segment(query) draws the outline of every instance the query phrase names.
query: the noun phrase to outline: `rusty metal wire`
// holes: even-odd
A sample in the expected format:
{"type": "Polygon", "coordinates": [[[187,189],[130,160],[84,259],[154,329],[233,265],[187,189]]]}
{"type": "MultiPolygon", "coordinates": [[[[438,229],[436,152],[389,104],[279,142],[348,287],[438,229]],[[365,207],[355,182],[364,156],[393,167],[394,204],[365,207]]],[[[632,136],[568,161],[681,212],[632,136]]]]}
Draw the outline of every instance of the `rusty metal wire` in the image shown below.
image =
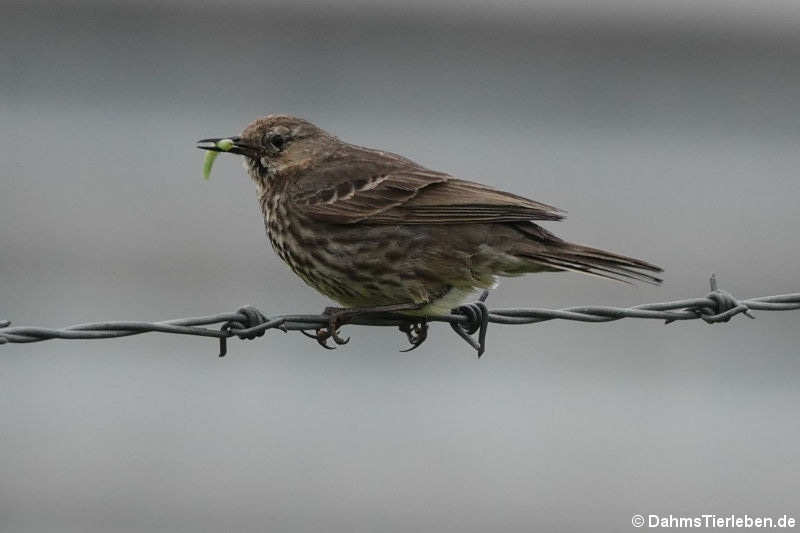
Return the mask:
{"type": "Polygon", "coordinates": [[[728,321],[739,313],[754,318],[749,311],[780,311],[800,309],[800,293],[793,293],[739,300],[728,292],[718,288],[713,274],[711,280],[711,292],[704,297],[640,305],[626,308],[603,306],[585,306],[556,309],[529,308],[523,309],[488,309],[484,302],[488,293],[484,293],[478,301],[453,309],[449,315],[422,317],[409,317],[397,313],[375,312],[355,315],[344,322],[333,323],[329,314],[298,314],[267,317],[250,305],[234,312],[201,317],[184,318],[158,322],[126,322],[121,321],[80,324],[58,329],[35,327],[10,327],[10,321],[0,319],[0,344],[37,342],[53,339],[106,339],[155,332],[212,337],[220,340],[220,357],[227,353],[227,338],[253,339],[262,336],[267,330],[300,331],[316,339],[326,347],[325,340],[333,336],[339,345],[348,342],[335,336],[337,327],[346,324],[369,326],[389,326],[398,327],[407,334],[414,350],[427,338],[427,323],[448,322],[453,330],[476,350],[480,358],[486,348],[486,336],[489,323],[512,325],[530,324],[559,319],[595,323],[615,321],[625,318],[635,318],[663,320],[667,323],[699,319],[711,324],[728,321]],[[220,329],[212,329],[204,326],[222,323],[220,329]]]}

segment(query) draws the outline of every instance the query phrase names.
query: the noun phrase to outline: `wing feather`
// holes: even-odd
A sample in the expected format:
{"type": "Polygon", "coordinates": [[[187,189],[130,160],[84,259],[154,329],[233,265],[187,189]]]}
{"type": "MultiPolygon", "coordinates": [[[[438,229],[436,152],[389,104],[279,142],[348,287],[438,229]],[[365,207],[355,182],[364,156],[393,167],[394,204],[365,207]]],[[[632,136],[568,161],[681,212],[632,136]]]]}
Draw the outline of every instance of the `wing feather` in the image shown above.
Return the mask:
{"type": "Polygon", "coordinates": [[[310,216],[325,221],[344,224],[362,223],[369,224],[435,224],[556,220],[563,218],[563,211],[549,205],[421,167],[403,157],[351,146],[352,157],[342,154],[318,170],[305,173],[300,183],[295,183],[291,192],[294,206],[310,216]]]}

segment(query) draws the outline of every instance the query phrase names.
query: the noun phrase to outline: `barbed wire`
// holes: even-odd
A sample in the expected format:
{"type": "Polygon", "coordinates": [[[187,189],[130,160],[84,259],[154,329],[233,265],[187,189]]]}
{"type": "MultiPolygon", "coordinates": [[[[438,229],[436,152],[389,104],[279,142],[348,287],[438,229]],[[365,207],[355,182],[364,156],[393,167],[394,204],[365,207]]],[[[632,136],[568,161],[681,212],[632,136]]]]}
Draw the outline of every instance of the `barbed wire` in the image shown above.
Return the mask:
{"type": "Polygon", "coordinates": [[[241,339],[254,339],[263,335],[269,330],[298,331],[315,339],[327,349],[327,339],[332,339],[338,344],[346,344],[349,340],[338,337],[338,328],[345,325],[397,327],[406,334],[411,345],[407,351],[415,349],[427,339],[428,323],[441,322],[448,323],[455,332],[475,349],[479,357],[485,352],[488,324],[522,325],[558,320],[598,323],[609,322],[627,318],[656,319],[670,322],[700,319],[710,324],[726,322],[740,313],[754,319],[750,311],[783,311],[800,309],[800,292],[738,300],[732,294],[717,287],[716,277],[712,275],[710,282],[712,291],[703,297],[639,305],[631,307],[583,306],[560,309],[532,308],[488,309],[485,303],[489,291],[484,291],[479,300],[453,309],[449,315],[414,317],[392,312],[369,312],[341,315],[334,312],[325,314],[297,314],[268,317],[252,306],[243,307],[236,312],[155,322],[117,321],[80,324],[58,329],[38,327],[10,327],[10,320],[0,320],[0,344],[37,342],[54,339],[107,339],[156,332],[219,338],[221,357],[227,354],[227,339],[235,336],[241,339]],[[221,323],[220,329],[212,329],[204,326],[221,323]]]}

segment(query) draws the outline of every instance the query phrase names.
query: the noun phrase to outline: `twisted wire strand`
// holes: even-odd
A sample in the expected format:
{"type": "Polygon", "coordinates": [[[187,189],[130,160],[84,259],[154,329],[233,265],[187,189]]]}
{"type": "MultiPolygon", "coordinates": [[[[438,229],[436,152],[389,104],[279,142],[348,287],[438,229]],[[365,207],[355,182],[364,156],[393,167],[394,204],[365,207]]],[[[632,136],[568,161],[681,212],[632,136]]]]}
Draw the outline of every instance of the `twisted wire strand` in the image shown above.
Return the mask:
{"type": "MultiPolygon", "coordinates": [[[[455,308],[447,315],[424,317],[411,317],[396,313],[367,313],[354,316],[347,324],[366,326],[398,327],[418,323],[445,322],[481,355],[486,350],[486,335],[489,324],[521,325],[557,320],[602,323],[631,318],[663,320],[667,323],[699,319],[711,324],[728,321],[739,313],[754,318],[749,311],[783,311],[800,309],[800,292],[738,300],[728,292],[717,288],[716,277],[711,275],[711,292],[704,297],[644,304],[631,307],[582,306],[559,309],[531,308],[488,309],[484,302],[488,293],[484,293],[478,301],[455,308]]],[[[268,317],[252,306],[245,306],[235,312],[154,322],[132,321],[111,321],[80,324],[62,328],[24,327],[11,327],[9,320],[0,320],[0,344],[37,342],[54,339],[108,339],[154,332],[219,338],[221,357],[227,352],[227,339],[235,336],[241,339],[253,339],[272,329],[284,331],[319,331],[330,326],[330,316],[323,314],[293,314],[268,317]],[[218,330],[205,327],[213,324],[223,324],[218,330]]]]}

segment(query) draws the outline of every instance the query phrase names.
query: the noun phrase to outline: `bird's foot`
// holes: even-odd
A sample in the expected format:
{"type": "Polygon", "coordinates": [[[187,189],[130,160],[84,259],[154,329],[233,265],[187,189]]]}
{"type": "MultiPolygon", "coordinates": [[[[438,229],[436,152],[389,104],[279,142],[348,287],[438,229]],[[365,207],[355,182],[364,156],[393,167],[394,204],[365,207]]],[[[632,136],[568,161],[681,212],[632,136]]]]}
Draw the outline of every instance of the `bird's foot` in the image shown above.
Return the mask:
{"type": "MultiPolygon", "coordinates": [[[[338,330],[341,326],[351,322],[353,318],[362,315],[381,313],[390,313],[420,309],[424,304],[409,303],[411,304],[396,304],[368,307],[355,307],[351,308],[327,307],[322,314],[328,318],[328,326],[315,329],[315,334],[308,333],[303,331],[304,335],[315,339],[322,346],[327,349],[336,349],[327,343],[328,339],[332,339],[338,345],[343,345],[349,343],[350,337],[343,338],[338,334],[338,330]]],[[[413,349],[420,345],[427,337],[427,324],[423,320],[399,327],[406,334],[413,349]]]]}
{"type": "Polygon", "coordinates": [[[337,330],[348,321],[352,317],[352,313],[348,313],[347,309],[332,307],[327,307],[322,314],[328,318],[328,325],[325,327],[317,328],[314,334],[307,333],[303,330],[302,334],[314,339],[323,347],[331,350],[337,348],[328,344],[328,340],[332,339],[336,345],[342,345],[346,344],[350,341],[350,337],[341,337],[337,330]]]}
{"type": "Polygon", "coordinates": [[[426,321],[422,320],[423,321],[404,324],[402,324],[398,327],[400,331],[406,334],[408,341],[412,345],[408,348],[400,351],[403,352],[409,352],[414,350],[427,340],[429,326],[426,321]]]}

